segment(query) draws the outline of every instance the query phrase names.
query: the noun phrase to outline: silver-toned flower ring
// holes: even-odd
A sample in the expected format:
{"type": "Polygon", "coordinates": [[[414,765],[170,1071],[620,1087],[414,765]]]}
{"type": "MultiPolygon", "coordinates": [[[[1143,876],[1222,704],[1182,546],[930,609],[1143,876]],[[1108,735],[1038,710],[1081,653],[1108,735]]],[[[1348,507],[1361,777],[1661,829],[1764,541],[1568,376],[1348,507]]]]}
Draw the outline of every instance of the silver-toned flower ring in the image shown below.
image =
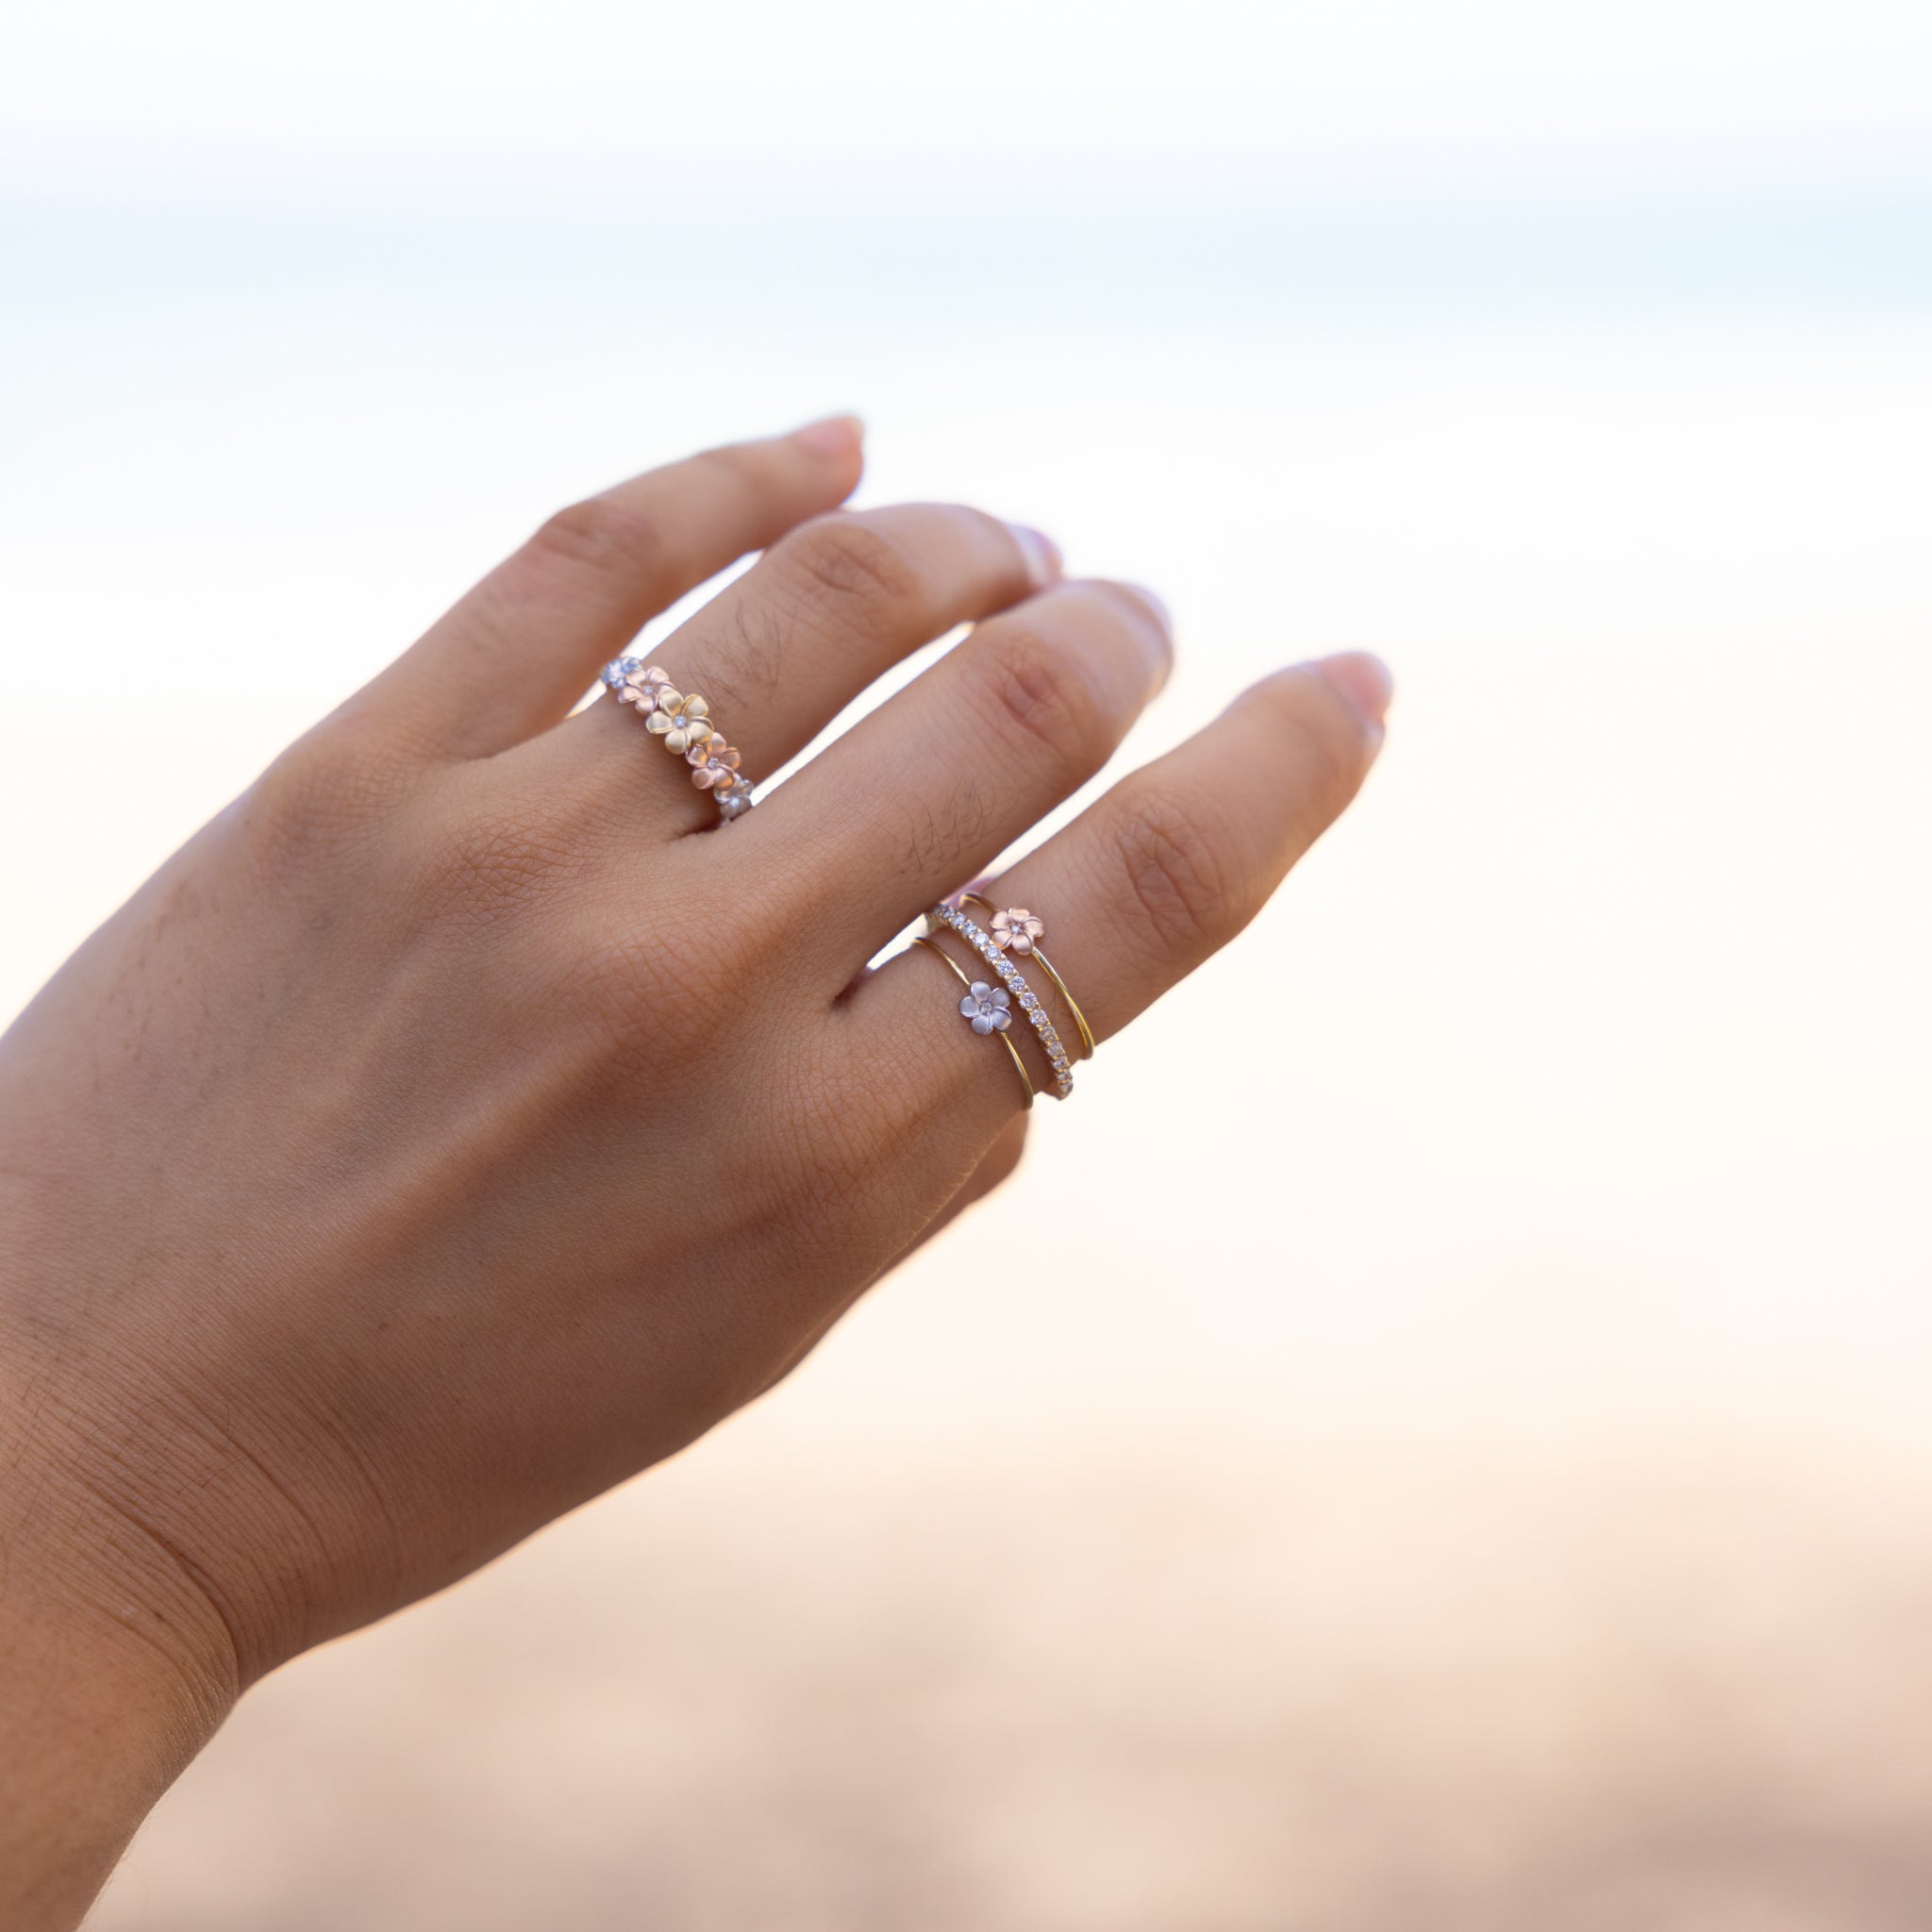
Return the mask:
{"type": "Polygon", "coordinates": [[[753,783],[739,772],[740,753],[726,742],[710,715],[708,703],[701,694],[677,691],[664,670],[635,657],[621,656],[608,662],[600,675],[601,682],[620,703],[635,708],[649,731],[673,754],[683,757],[691,767],[693,786],[711,794],[723,821],[728,823],[753,808],[753,783]]]}
{"type": "Polygon", "coordinates": [[[934,954],[968,991],[959,1003],[960,1015],[968,1019],[975,1034],[997,1038],[1011,1061],[1025,1096],[1025,1106],[1030,1108],[1036,1090],[1015,1042],[1007,1035],[1010,1021],[1010,994],[983,981],[973,981],[951,956],[929,936],[917,935],[911,943],[934,954]]]}

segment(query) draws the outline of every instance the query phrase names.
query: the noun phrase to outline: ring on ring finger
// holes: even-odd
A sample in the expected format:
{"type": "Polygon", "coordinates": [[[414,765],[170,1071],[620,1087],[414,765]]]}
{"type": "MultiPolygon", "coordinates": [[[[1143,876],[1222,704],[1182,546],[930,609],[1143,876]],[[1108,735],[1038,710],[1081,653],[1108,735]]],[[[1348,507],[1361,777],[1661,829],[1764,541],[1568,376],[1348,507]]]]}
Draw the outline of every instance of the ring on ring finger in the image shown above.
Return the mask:
{"type": "MultiPolygon", "coordinates": [[[[928,932],[949,927],[979,955],[997,974],[998,985],[989,989],[1004,1007],[1008,1002],[1018,1007],[1029,1021],[1051,1065],[1058,1097],[1063,1100],[1071,1095],[1074,1084],[1071,1058],[1051,1016],[994,936],[950,904],[941,902],[925,914],[928,932]]],[[[1091,1038],[1071,994],[1065,994],[1069,1008],[1078,1019],[1083,1038],[1091,1038]]],[[[1053,974],[1055,985],[1060,985],[1058,974],[1053,974]]]]}

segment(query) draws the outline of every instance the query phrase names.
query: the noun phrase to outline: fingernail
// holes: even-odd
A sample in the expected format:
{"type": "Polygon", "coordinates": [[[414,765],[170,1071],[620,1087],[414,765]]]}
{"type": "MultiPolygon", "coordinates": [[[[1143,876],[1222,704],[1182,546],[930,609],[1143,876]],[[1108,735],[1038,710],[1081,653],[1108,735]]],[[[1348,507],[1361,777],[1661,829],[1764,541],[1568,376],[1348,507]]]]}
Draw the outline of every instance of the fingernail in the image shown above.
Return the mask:
{"type": "Polygon", "coordinates": [[[1365,722],[1379,729],[1383,724],[1393,694],[1394,679],[1388,666],[1377,657],[1366,652],[1351,652],[1311,661],[1304,667],[1321,678],[1365,722]]]}
{"type": "Polygon", "coordinates": [[[814,454],[828,458],[847,457],[857,452],[863,441],[864,427],[862,420],[855,414],[846,413],[827,417],[809,424],[792,432],[791,440],[814,454]]]}
{"type": "Polygon", "coordinates": [[[1063,558],[1058,548],[1042,531],[1019,524],[1009,524],[1008,528],[1025,561],[1029,580],[1037,590],[1057,581],[1061,575],[1063,558]]]}
{"type": "Polygon", "coordinates": [[[1148,605],[1164,628],[1171,636],[1174,628],[1172,615],[1166,601],[1149,587],[1135,582],[1124,582],[1122,587],[1136,595],[1148,605]]]}

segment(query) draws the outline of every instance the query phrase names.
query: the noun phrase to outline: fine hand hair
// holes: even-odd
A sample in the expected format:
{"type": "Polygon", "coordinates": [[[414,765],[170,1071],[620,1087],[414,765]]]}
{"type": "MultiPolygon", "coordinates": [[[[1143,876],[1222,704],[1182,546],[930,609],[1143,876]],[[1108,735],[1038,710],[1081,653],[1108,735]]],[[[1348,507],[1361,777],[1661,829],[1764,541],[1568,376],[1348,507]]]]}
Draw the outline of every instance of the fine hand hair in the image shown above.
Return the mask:
{"type": "MultiPolygon", "coordinates": [[[[866,962],[1098,771],[1169,674],[1171,628],[1151,592],[1065,576],[1046,539],[974,509],[922,504],[841,511],[862,467],[858,424],[840,418],[658,470],[560,512],[377,677],[280,756],[81,947],[0,1042],[0,1924],[24,1932],[75,1924],[146,1811],[253,1681],[297,1654],[460,1578],[555,1517],[675,1451],[786,1375],[863,1291],[1019,1160],[1024,1095],[1003,1051],[959,1020],[960,987],[922,947],[866,962]],[[616,701],[572,708],[646,622],[736,560],[762,557],[649,653],[685,694],[703,693],[752,774],[774,773],[896,660],[961,624],[970,635],[733,824],[616,701]]],[[[1377,660],[1355,654],[1278,672],[1112,789],[984,891],[1051,921],[1050,954],[1102,1043],[1239,931],[1354,794],[1379,747],[1390,684],[1377,660]]]]}

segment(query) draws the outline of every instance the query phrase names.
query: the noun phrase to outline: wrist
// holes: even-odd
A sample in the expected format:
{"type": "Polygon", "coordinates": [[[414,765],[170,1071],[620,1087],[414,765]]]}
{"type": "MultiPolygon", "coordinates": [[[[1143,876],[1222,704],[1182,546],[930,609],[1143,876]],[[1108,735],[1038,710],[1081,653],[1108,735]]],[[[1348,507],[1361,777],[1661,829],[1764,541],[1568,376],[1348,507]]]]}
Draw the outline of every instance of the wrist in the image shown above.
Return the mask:
{"type": "Polygon", "coordinates": [[[232,1648],[204,1591],[141,1526],[64,1476],[30,1400],[7,1386],[0,1391],[0,1924],[32,1932],[75,1926],[150,1807],[219,1726],[239,1692],[232,1648]]]}

